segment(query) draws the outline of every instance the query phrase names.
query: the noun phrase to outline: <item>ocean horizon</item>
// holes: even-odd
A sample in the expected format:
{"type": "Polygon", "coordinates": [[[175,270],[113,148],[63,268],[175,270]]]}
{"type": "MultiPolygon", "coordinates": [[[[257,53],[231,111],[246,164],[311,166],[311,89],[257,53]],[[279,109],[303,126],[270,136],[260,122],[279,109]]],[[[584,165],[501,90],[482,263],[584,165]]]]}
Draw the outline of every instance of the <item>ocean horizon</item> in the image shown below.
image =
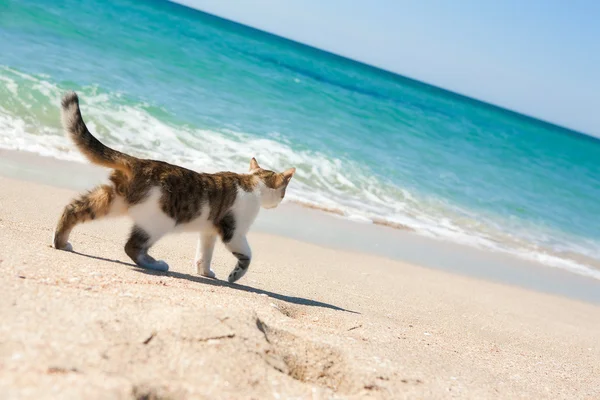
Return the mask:
{"type": "Polygon", "coordinates": [[[10,0],[0,8],[0,148],[33,152],[55,158],[85,162],[62,132],[58,105],[63,91],[74,89],[80,94],[83,116],[93,133],[107,145],[137,156],[163,160],[201,171],[233,170],[243,172],[254,155],[264,167],[281,170],[293,166],[299,171],[287,194],[290,200],[329,211],[358,222],[380,224],[414,230],[418,234],[500,252],[600,279],[600,165],[600,141],[595,137],[322,50],[169,1],[91,0],[81,4],[76,1],[10,0]]]}

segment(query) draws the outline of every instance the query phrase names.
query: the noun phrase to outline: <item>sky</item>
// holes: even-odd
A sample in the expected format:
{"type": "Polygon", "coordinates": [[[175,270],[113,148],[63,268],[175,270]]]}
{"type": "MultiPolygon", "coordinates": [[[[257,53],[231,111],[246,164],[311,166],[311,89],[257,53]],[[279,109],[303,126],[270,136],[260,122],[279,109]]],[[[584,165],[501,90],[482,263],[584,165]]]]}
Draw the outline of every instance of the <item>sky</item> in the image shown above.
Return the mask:
{"type": "Polygon", "coordinates": [[[182,4],[281,36],[369,64],[433,85],[586,133],[600,137],[600,21],[600,1],[590,0],[418,0],[176,0],[182,4]]]}

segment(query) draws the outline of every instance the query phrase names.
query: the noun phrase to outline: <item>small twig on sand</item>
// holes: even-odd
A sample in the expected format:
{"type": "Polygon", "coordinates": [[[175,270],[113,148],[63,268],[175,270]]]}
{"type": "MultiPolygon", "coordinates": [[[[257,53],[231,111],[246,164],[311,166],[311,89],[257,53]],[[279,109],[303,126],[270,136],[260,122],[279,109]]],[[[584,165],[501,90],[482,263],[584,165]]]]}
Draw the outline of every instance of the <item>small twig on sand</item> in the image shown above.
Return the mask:
{"type": "Polygon", "coordinates": [[[145,340],[143,342],[144,345],[147,345],[156,335],[156,331],[153,331],[149,337],[145,340]]]}
{"type": "Polygon", "coordinates": [[[202,342],[206,342],[214,340],[226,339],[233,338],[235,337],[235,333],[230,333],[232,334],[220,335],[222,336],[217,336],[202,338],[197,339],[197,341],[202,342]]]}
{"type": "Polygon", "coordinates": [[[362,324],[360,324],[358,325],[350,328],[346,331],[351,331],[362,327],[362,324]]]}
{"type": "Polygon", "coordinates": [[[52,366],[47,369],[47,373],[50,374],[64,374],[72,372],[73,373],[79,373],[80,371],[76,368],[67,368],[55,366],[52,366]]]}

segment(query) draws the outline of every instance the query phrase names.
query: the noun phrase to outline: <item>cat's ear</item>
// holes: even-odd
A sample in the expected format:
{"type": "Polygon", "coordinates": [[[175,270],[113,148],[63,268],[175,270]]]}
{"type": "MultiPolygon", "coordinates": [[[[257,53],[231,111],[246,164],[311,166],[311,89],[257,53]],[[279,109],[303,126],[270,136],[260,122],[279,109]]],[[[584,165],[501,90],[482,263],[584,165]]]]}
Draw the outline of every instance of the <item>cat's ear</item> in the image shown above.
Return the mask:
{"type": "Polygon", "coordinates": [[[283,172],[282,174],[284,178],[285,184],[289,183],[289,182],[295,173],[296,172],[296,168],[292,167],[283,172]]]}
{"type": "Polygon", "coordinates": [[[250,162],[250,166],[249,170],[251,171],[255,170],[260,169],[260,167],[256,159],[253,157],[250,162]]]}

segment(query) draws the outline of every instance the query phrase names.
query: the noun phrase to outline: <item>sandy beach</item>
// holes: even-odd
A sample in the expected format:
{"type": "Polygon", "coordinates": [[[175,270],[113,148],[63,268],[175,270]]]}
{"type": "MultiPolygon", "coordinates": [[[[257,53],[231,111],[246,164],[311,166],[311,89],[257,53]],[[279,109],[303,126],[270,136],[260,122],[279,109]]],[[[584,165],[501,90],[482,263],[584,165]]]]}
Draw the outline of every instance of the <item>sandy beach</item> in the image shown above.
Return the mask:
{"type": "MultiPolygon", "coordinates": [[[[218,245],[213,266],[219,281],[197,276],[192,263],[196,242],[195,234],[168,236],[153,248],[152,254],[170,263],[168,274],[137,269],[122,251],[130,222],[126,219],[103,220],[77,227],[71,237],[75,253],[53,250],[48,244],[61,209],[77,191],[19,178],[5,171],[0,180],[0,266],[4,276],[0,281],[0,392],[5,399],[112,399],[205,398],[209,399],[362,398],[501,398],[600,399],[600,306],[591,303],[350,250],[345,251],[272,234],[253,232],[249,237],[255,257],[249,273],[236,285],[223,282],[236,260],[218,245]]],[[[39,159],[19,174],[54,171],[55,183],[83,182],[87,166],[74,170],[59,161],[39,159]]],[[[276,222],[279,210],[272,210],[269,217],[276,222]]]]}

